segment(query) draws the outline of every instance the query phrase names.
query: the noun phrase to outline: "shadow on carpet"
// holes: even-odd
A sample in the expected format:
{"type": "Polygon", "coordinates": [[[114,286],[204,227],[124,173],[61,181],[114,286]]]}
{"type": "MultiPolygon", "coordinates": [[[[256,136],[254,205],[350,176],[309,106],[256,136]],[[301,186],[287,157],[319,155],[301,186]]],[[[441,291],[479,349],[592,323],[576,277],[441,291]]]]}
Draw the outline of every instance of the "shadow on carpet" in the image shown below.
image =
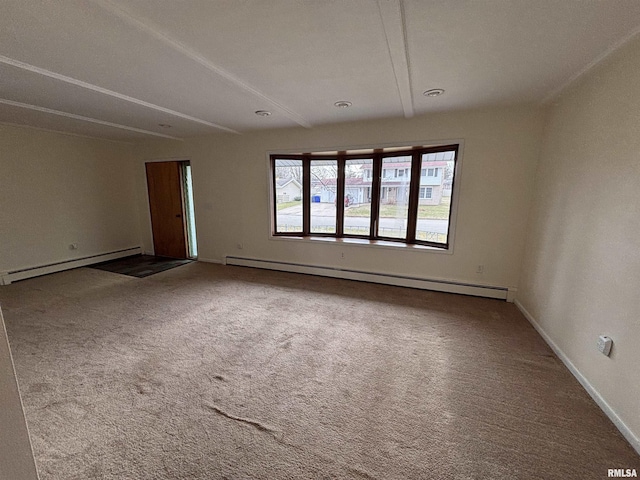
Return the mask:
{"type": "Polygon", "coordinates": [[[186,259],[178,259],[147,255],[136,255],[134,256],[104,262],[89,266],[92,268],[135,277],[142,278],[192,262],[194,260],[186,259]]]}

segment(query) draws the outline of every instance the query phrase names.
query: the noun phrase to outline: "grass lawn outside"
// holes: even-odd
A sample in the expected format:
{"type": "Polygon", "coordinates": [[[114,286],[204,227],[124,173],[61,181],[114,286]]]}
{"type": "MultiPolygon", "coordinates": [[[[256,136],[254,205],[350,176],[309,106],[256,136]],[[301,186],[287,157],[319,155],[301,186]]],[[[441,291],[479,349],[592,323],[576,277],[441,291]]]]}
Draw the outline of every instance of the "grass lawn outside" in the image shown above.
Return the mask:
{"type": "Polygon", "coordinates": [[[287,202],[277,203],[277,209],[278,211],[301,204],[303,202],[299,201],[289,201],[291,202],[287,202]]]}
{"type": "MultiPolygon", "coordinates": [[[[419,205],[418,210],[418,218],[423,219],[448,219],[450,203],[444,201],[439,205],[419,205]]],[[[380,209],[380,216],[383,218],[391,218],[404,217],[406,210],[406,206],[394,205],[382,205],[380,209]]],[[[345,216],[350,217],[369,217],[371,209],[369,204],[345,208],[345,216]]]]}

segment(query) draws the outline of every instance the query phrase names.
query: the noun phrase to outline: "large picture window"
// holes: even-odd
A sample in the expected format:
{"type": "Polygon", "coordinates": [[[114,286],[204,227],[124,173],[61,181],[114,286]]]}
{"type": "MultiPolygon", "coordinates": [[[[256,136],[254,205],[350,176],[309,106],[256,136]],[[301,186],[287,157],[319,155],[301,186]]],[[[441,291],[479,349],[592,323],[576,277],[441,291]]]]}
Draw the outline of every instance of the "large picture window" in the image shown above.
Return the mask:
{"type": "Polygon", "coordinates": [[[424,245],[445,249],[449,247],[453,193],[457,168],[458,144],[434,147],[420,147],[381,149],[367,151],[271,155],[272,191],[273,205],[272,234],[278,236],[326,236],[342,238],[361,238],[373,241],[382,240],[424,245]]]}

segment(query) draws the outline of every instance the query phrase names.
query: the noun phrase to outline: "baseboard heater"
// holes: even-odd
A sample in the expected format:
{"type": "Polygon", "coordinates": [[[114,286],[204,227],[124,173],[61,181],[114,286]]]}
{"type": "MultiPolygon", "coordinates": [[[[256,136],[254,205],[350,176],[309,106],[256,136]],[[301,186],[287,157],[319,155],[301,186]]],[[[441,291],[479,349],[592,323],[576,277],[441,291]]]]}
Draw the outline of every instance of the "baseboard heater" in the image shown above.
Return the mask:
{"type": "Polygon", "coordinates": [[[75,268],[134,255],[143,253],[141,246],[124,249],[73,259],[37,266],[20,269],[7,272],[0,272],[0,285],[8,285],[16,281],[75,268]]]}
{"type": "Polygon", "coordinates": [[[476,296],[512,301],[515,291],[505,287],[489,286],[434,279],[430,279],[382,273],[376,273],[332,267],[319,266],[277,261],[263,260],[231,256],[227,256],[224,263],[227,265],[242,266],[314,275],[384,284],[398,286],[476,296]]]}

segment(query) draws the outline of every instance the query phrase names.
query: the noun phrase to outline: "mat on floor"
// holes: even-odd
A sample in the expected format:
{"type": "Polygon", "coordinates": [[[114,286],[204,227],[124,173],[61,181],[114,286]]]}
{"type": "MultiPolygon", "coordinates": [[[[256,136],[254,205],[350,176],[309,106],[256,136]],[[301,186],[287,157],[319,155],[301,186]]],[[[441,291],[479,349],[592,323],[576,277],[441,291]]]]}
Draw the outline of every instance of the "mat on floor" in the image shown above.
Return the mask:
{"type": "Polygon", "coordinates": [[[104,262],[89,266],[92,268],[135,277],[142,278],[164,271],[192,262],[190,259],[178,259],[147,255],[136,255],[134,256],[104,262]]]}

